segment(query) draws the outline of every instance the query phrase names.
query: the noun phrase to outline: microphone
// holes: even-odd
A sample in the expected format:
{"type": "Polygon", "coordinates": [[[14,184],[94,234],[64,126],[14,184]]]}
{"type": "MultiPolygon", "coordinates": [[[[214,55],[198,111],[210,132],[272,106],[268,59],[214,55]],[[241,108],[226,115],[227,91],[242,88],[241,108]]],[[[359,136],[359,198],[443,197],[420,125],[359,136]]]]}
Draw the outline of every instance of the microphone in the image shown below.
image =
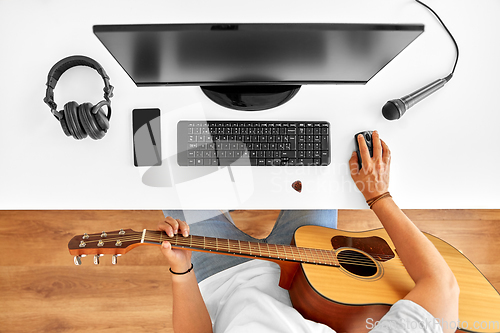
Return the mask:
{"type": "Polygon", "coordinates": [[[383,106],[382,111],[384,117],[389,120],[395,120],[401,118],[407,110],[417,103],[429,96],[444,86],[452,77],[455,71],[458,62],[459,54],[459,49],[458,44],[449,30],[436,12],[427,5],[423,3],[419,0],[415,0],[416,2],[425,7],[434,14],[448,34],[455,46],[456,54],[455,62],[451,72],[446,78],[439,79],[416,91],[399,99],[390,100],[383,106]]]}
{"type": "Polygon", "coordinates": [[[399,99],[390,100],[384,105],[382,109],[382,113],[385,118],[389,120],[395,120],[401,118],[407,110],[419,102],[435,92],[444,86],[451,78],[453,74],[451,74],[446,77],[435,81],[427,85],[422,88],[411,93],[399,99]]]}

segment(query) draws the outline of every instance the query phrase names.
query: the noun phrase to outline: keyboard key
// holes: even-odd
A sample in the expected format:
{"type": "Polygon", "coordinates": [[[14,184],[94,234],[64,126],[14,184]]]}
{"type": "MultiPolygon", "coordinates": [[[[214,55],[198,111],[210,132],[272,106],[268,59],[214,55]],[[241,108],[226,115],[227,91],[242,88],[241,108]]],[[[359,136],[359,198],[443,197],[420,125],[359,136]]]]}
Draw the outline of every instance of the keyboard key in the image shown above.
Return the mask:
{"type": "Polygon", "coordinates": [[[329,140],[328,135],[323,135],[321,140],[322,146],[322,150],[326,150],[325,151],[329,150],[329,140]]]}
{"type": "Polygon", "coordinates": [[[282,151],[281,153],[281,157],[284,158],[284,157],[289,158],[295,158],[296,156],[296,151],[282,151]]]}

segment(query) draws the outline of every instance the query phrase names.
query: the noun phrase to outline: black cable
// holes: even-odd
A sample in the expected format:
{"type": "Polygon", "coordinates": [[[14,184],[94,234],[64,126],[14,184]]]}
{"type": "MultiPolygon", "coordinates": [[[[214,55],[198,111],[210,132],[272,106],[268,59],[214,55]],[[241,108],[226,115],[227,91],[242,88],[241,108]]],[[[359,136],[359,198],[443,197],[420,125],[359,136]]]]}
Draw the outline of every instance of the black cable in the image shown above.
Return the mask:
{"type": "Polygon", "coordinates": [[[418,3],[425,7],[433,13],[437,18],[448,34],[452,40],[455,46],[456,52],[456,57],[452,72],[445,78],[447,82],[451,79],[455,71],[458,62],[459,56],[459,48],[457,43],[453,36],[442,20],[436,12],[431,8],[429,6],[418,0],[414,0],[418,3]]]}

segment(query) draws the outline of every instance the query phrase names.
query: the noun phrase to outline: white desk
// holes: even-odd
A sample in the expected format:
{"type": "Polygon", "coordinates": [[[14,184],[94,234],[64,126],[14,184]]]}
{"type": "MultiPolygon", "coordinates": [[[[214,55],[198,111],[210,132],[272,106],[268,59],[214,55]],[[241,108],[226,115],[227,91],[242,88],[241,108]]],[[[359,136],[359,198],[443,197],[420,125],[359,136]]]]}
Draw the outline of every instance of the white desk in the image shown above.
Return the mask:
{"type": "MultiPolygon", "coordinates": [[[[0,209],[153,209],[168,208],[203,209],[367,208],[349,175],[348,160],[354,148],[353,134],[362,130],[377,128],[393,153],[390,191],[402,208],[500,208],[499,177],[500,154],[499,141],[500,112],[497,100],[500,90],[499,1],[427,0],[428,4],[439,13],[459,43],[461,55],[455,76],[444,88],[408,111],[401,120],[390,122],[382,117],[381,108],[387,100],[401,97],[448,73],[454,61],[455,50],[448,36],[433,15],[415,2],[408,0],[315,1],[265,0],[237,1],[226,0],[140,1],[33,1],[0,1],[1,91],[2,103],[0,111],[0,209]],[[153,187],[144,184],[142,177],[148,168],[133,167],[131,111],[135,108],[158,107],[162,112],[162,156],[174,156],[176,149],[176,122],[182,119],[253,119],[253,114],[225,109],[208,100],[198,87],[165,87],[137,88],[92,32],[93,24],[196,23],[231,22],[424,23],[426,31],[367,84],[358,86],[304,86],[294,98],[284,105],[257,115],[258,119],[325,120],[331,122],[332,161],[329,167],[232,167],[235,183],[231,182],[227,167],[203,177],[203,169],[181,169],[173,159],[157,170],[171,186],[153,187]],[[115,89],[110,130],[104,139],[79,141],[66,137],[43,101],[47,71],[60,59],[75,54],[87,55],[97,60],[106,70],[115,89]],[[304,190],[299,194],[290,187],[294,180],[302,180],[304,190]]],[[[96,103],[102,99],[102,80],[96,72],[86,67],[78,67],[70,70],[62,76],[55,90],[55,99],[60,109],[68,100],[96,103]]]]}

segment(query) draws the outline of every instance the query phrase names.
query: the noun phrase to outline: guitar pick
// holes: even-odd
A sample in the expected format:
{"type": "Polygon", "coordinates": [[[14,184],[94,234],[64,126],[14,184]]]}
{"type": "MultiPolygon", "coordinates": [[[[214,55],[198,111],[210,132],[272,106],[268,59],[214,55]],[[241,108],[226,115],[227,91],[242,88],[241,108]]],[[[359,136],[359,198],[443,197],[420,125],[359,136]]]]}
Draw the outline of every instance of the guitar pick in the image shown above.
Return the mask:
{"type": "Polygon", "coordinates": [[[292,186],[293,189],[300,193],[302,189],[302,184],[300,180],[296,180],[298,181],[293,182],[291,186],[292,186]]]}

